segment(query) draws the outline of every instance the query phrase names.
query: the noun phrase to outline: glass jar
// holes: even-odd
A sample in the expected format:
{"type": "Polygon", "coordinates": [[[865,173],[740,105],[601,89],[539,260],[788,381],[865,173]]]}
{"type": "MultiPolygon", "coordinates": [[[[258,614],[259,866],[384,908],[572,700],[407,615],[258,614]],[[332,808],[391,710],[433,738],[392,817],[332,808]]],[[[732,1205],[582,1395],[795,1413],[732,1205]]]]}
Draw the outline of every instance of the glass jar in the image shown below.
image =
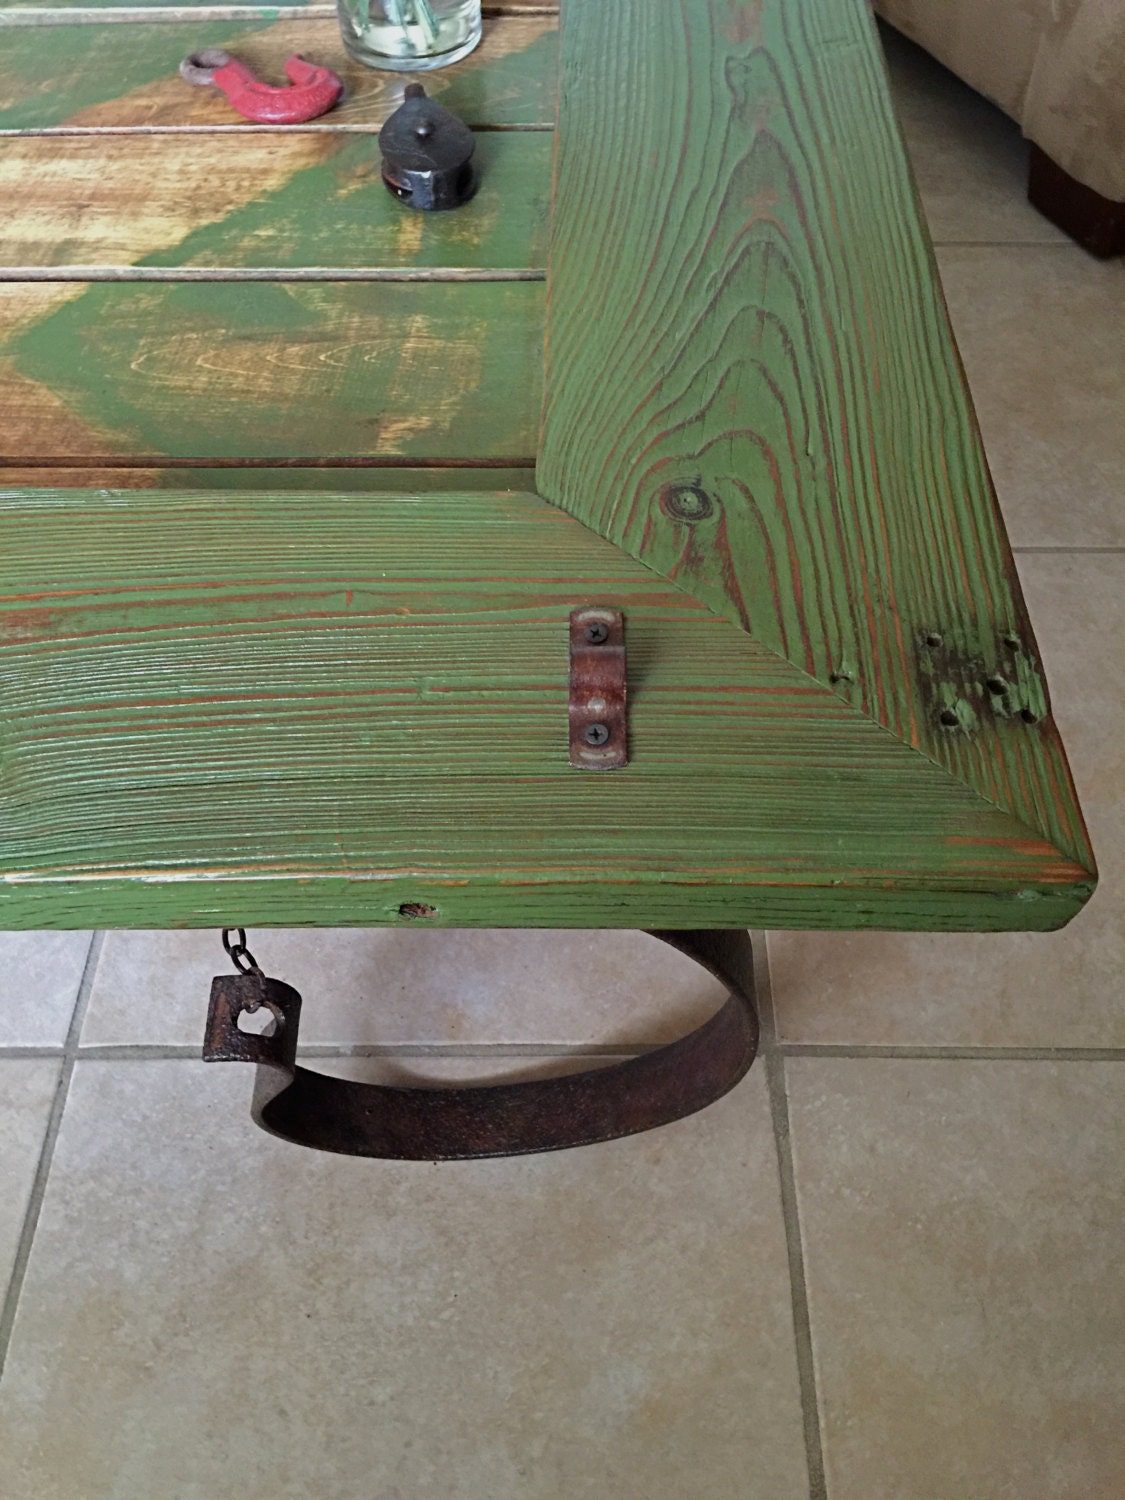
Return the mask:
{"type": "Polygon", "coordinates": [[[477,45],[481,35],[481,0],[336,0],[344,47],[353,58],[369,67],[411,72],[439,68],[463,58],[477,45]]]}

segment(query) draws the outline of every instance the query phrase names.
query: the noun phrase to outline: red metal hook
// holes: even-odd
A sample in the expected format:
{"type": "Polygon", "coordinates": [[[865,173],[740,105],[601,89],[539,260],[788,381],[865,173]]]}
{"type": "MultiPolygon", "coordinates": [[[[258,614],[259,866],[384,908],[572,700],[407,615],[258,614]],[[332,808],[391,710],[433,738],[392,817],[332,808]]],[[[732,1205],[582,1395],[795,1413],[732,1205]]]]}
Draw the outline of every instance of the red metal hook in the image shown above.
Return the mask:
{"type": "Polygon", "coordinates": [[[329,69],[309,63],[298,55],[291,56],[283,66],[291,85],[271,86],[260,81],[247,64],[220,49],[207,49],[187,57],[180,65],[180,75],[191,84],[216,86],[225,94],[232,107],[250,121],[269,124],[293,124],[302,123],[322,115],[336,103],[343,90],[342,80],[329,69]]]}

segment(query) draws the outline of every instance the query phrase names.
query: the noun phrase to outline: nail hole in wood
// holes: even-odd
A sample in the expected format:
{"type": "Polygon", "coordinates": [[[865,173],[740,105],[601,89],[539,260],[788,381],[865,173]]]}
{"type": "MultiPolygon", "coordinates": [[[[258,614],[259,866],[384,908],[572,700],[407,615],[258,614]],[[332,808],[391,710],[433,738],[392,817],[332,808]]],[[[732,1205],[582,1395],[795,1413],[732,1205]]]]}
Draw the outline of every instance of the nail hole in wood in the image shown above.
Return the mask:
{"type": "Polygon", "coordinates": [[[931,632],[926,635],[925,639],[926,645],[932,648],[936,648],[940,647],[945,643],[942,635],[936,632],[931,632]]]}
{"type": "Polygon", "coordinates": [[[1033,710],[1029,708],[1023,708],[1020,713],[1022,721],[1030,725],[1038,723],[1040,716],[1033,710]]]}
{"type": "Polygon", "coordinates": [[[398,907],[398,914],[405,919],[429,919],[437,916],[437,909],[430,905],[423,903],[404,903],[398,907]]]}
{"type": "Polygon", "coordinates": [[[950,709],[943,709],[939,715],[939,721],[944,727],[951,728],[956,728],[960,722],[958,716],[954,710],[950,709]]]}
{"type": "Polygon", "coordinates": [[[986,680],[986,685],[989,692],[995,695],[1002,695],[1008,691],[1008,685],[1004,680],[998,677],[991,677],[986,680]]]}

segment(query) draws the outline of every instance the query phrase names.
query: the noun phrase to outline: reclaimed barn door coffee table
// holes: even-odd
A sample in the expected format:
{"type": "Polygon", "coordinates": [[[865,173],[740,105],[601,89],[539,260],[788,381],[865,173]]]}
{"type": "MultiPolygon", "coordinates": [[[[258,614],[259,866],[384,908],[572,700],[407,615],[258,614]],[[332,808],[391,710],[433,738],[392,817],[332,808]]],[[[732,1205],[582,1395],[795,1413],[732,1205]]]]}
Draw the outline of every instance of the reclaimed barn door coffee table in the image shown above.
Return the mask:
{"type": "Polygon", "coordinates": [[[443,215],[406,208],[381,185],[376,130],[402,100],[402,78],[349,66],[323,6],[277,21],[51,19],[24,12],[4,33],[0,514],[0,923],[14,927],[223,926],[238,971],[214,986],[207,1055],[258,1062],[257,1116],[288,1139],[351,1153],[431,1158],[547,1149],[639,1130],[700,1108],[742,1076],[756,1047],[747,927],[1044,930],[1065,924],[1091,894],[1093,866],[863,0],[565,0],[561,22],[544,6],[501,6],[476,54],[427,85],[476,131],[477,193],[443,215]],[[467,1090],[374,1089],[296,1068],[298,995],[254,966],[242,927],[408,924],[646,928],[727,979],[732,999],[708,1025],[672,1047],[591,1075],[467,1090]],[[294,50],[345,73],[344,104],[315,124],[272,130],[240,126],[222,98],[179,81],[179,58],[207,46],[223,46],[275,79],[294,50]],[[247,1034],[238,1017],[266,1005],[273,1034],[247,1034]]]}

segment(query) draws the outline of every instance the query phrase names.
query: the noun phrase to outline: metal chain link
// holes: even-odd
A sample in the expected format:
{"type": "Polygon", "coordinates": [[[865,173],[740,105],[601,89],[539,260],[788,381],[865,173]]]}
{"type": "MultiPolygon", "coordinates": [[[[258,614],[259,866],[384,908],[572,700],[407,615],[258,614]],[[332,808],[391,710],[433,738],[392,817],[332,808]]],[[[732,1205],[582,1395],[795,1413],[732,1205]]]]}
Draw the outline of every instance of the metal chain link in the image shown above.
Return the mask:
{"type": "Polygon", "coordinates": [[[236,970],[242,974],[262,975],[262,971],[246,945],[246,930],[223,928],[222,933],[223,947],[230,957],[236,970]],[[231,942],[230,933],[236,934],[237,941],[231,942]]]}

